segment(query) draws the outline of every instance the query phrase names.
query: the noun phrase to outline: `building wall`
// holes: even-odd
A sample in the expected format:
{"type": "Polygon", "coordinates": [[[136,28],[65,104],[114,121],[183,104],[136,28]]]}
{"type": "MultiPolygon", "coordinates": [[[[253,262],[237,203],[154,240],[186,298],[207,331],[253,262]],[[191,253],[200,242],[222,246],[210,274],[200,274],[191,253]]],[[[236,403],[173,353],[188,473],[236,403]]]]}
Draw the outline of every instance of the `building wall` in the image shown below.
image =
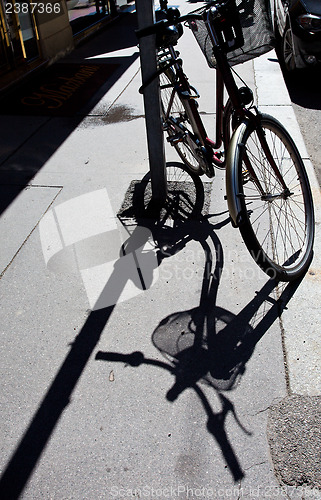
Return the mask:
{"type": "Polygon", "coordinates": [[[74,48],[73,35],[68,16],[68,12],[65,0],[43,0],[45,7],[41,13],[40,8],[36,14],[36,21],[39,37],[40,50],[41,54],[44,59],[55,59],[74,48]]]}
{"type": "Polygon", "coordinates": [[[113,14],[105,7],[110,5],[111,0],[83,0],[73,12],[73,9],[78,0],[68,0],[68,6],[65,0],[0,0],[0,91],[6,89],[39,66],[55,61],[72,50],[79,41],[100,28],[103,23],[113,14]]]}

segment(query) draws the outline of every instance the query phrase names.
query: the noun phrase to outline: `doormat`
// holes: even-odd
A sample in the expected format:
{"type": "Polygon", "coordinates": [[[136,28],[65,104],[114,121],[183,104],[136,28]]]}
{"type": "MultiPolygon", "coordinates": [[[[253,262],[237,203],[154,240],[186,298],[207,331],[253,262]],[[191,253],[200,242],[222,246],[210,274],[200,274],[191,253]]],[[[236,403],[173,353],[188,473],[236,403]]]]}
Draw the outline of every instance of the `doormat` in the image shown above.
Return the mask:
{"type": "Polygon", "coordinates": [[[120,65],[116,64],[82,64],[56,63],[18,90],[17,89],[1,103],[1,114],[55,116],[72,116],[83,108],[116,69],[120,65]]]}

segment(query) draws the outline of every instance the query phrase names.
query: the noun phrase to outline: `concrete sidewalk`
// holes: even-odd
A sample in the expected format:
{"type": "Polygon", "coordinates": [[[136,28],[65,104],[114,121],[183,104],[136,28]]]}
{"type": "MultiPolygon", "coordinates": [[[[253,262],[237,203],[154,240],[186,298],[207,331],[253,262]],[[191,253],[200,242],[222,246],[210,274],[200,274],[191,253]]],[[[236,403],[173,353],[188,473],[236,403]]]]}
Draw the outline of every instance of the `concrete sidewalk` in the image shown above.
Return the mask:
{"type": "MultiPolygon", "coordinates": [[[[157,232],[139,221],[117,217],[131,186],[149,172],[143,102],[138,90],[140,83],[139,54],[133,32],[121,27],[122,19],[64,58],[64,63],[90,61],[119,63],[117,73],[93,97],[84,111],[71,118],[0,116],[2,124],[0,184],[3,208],[0,223],[2,237],[1,274],[2,419],[1,434],[1,498],[123,498],[127,496],[169,498],[285,498],[321,498],[320,456],[319,451],[321,421],[320,320],[320,193],[274,52],[236,68],[254,91],[260,108],[279,118],[295,139],[304,158],[313,190],[316,213],[315,255],[311,268],[300,284],[275,288],[250,258],[238,232],[229,225],[224,186],[224,172],[218,171],[213,183],[206,183],[208,222],[195,222],[157,232]],[[160,257],[154,234],[166,249],[172,245],[177,251],[160,257]]],[[[201,93],[200,110],[210,134],[215,110],[212,88],[215,72],[209,69],[188,29],[178,45],[191,81],[201,93]]],[[[179,161],[174,150],[167,146],[167,162],[179,161]]],[[[189,3],[180,4],[182,14],[193,9],[189,3]]]]}

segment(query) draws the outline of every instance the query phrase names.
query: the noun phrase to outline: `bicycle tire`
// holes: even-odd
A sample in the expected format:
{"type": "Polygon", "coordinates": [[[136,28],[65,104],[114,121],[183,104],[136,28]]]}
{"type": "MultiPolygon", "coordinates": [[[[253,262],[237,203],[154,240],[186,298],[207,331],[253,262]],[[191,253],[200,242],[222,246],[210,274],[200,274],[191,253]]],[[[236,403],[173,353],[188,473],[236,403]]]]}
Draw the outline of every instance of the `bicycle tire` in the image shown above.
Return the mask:
{"type": "Polygon", "coordinates": [[[236,131],[236,139],[234,146],[232,171],[234,171],[235,190],[234,195],[238,197],[240,208],[239,221],[239,228],[245,244],[255,261],[270,277],[280,281],[292,281],[303,275],[307,270],[313,256],[314,224],[314,215],[312,195],[307,174],[301,157],[291,137],[279,121],[270,115],[262,114],[260,119],[264,134],[274,159],[291,194],[287,196],[281,194],[284,190],[263,150],[254,123],[243,122],[236,131]],[[248,171],[246,162],[250,162],[252,168],[264,189],[264,195],[260,192],[252,174],[248,171]]]}
{"type": "Polygon", "coordinates": [[[175,75],[173,70],[170,68],[160,74],[160,89],[161,105],[163,124],[163,128],[167,133],[171,142],[176,150],[179,156],[191,173],[198,175],[202,175],[203,171],[200,165],[200,159],[195,151],[197,147],[192,129],[183,103],[178,94],[174,89],[175,75]],[[173,98],[173,100],[170,111],[170,116],[166,116],[169,104],[173,98]],[[174,137],[179,134],[182,135],[178,142],[174,142],[174,137]],[[175,126],[175,121],[179,125],[175,126]]]}

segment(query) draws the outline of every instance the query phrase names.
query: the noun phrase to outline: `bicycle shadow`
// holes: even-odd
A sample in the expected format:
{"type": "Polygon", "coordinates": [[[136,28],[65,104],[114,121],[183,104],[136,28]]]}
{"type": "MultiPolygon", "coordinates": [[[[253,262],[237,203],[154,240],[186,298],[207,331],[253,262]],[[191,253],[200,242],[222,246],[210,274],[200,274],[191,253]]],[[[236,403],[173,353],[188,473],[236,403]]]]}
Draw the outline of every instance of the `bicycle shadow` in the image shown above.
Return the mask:
{"type": "MultiPolygon", "coordinates": [[[[293,295],[299,283],[286,285],[282,291],[276,282],[270,279],[238,315],[216,305],[216,300],[221,274],[224,266],[223,249],[216,232],[221,227],[210,223],[207,217],[203,217],[198,221],[191,221],[177,226],[173,232],[173,247],[168,246],[168,234],[166,252],[160,251],[160,261],[172,255],[181,248],[180,242],[185,240],[183,234],[193,235],[193,239],[199,241],[205,254],[205,262],[200,300],[199,305],[194,308],[170,314],[162,320],[152,334],[152,343],[167,360],[167,362],[145,357],[144,353],[137,351],[129,354],[97,351],[95,359],[113,362],[120,362],[136,367],[143,364],[158,367],[171,373],[176,380],[166,393],[166,400],[173,402],[188,388],[193,389],[198,396],[207,417],[206,425],[209,432],[219,444],[222,454],[235,482],[243,478],[245,474],[230,441],[225,425],[227,415],[231,413],[244,433],[250,434],[239,420],[234,405],[222,392],[233,389],[242,376],[258,342],[280,315],[293,295]],[[221,403],[221,411],[215,412],[202,386],[213,388],[221,403]],[[278,294],[278,298],[273,297],[274,292],[278,294]],[[214,254],[215,264],[213,270],[214,254]]],[[[154,238],[162,243],[161,235],[155,233],[154,238]]],[[[229,222],[228,218],[223,224],[229,222]]]]}
{"type": "MultiPolygon", "coordinates": [[[[118,353],[97,353],[95,358],[126,362],[138,367],[142,362],[168,370],[175,378],[175,383],[167,394],[168,399],[173,400],[188,387],[192,387],[198,395],[208,418],[207,425],[209,431],[219,443],[226,461],[235,479],[243,477],[243,472],[226,434],[225,421],[227,414],[231,412],[237,419],[233,404],[221,392],[222,388],[217,384],[220,377],[224,380],[224,389],[233,384],[238,373],[242,373],[256,343],[278,316],[279,312],[294,293],[295,288],[289,289],[286,296],[273,306],[273,311],[260,322],[261,327],[256,329],[256,337],[251,341],[244,332],[238,331],[238,335],[228,326],[242,318],[247,332],[248,322],[264,299],[273,290],[274,284],[268,282],[251,304],[235,317],[228,311],[220,311],[215,305],[219,274],[223,264],[219,241],[213,230],[219,229],[202,216],[199,220],[182,220],[162,230],[157,218],[143,219],[137,217],[136,224],[127,241],[120,249],[119,259],[115,263],[111,274],[97,302],[100,306],[91,311],[84,324],[72,343],[58,370],[2,474],[0,481],[0,497],[14,499],[19,497],[30,479],[61,417],[71,403],[74,390],[107,325],[112,314],[127,283],[134,280],[132,275],[127,275],[123,265],[123,253],[136,256],[148,241],[151,233],[157,244],[157,259],[149,260],[152,252],[146,251],[147,271],[144,275],[135,275],[135,286],[143,291],[151,285],[153,271],[166,258],[182,249],[192,239],[199,241],[205,251],[207,263],[205,267],[202,291],[199,308],[176,313],[191,329],[192,340],[187,345],[179,341],[176,350],[167,344],[174,338],[172,329],[180,339],[181,330],[175,330],[173,322],[166,318],[158,326],[153,334],[153,341],[161,351],[172,359],[167,363],[143,357],[143,353],[124,354],[118,353]],[[229,336],[234,343],[234,360],[232,364],[228,359],[231,349],[227,344],[223,350],[226,354],[226,365],[219,365],[218,360],[214,364],[212,351],[229,336]],[[222,403],[222,411],[214,412],[199,382],[204,382],[215,389],[222,403]],[[219,335],[223,340],[214,339],[210,336],[205,336],[206,328],[218,327],[213,315],[214,310],[226,326],[226,330],[219,335]],[[206,241],[211,237],[215,243],[218,256],[213,276],[211,272],[213,257],[206,241]],[[238,338],[242,338],[243,350],[237,345],[238,338]],[[110,304],[110,296],[114,298],[110,304]]],[[[180,190],[176,190],[166,213],[176,211],[182,195],[180,190]]],[[[183,197],[183,212],[194,207],[186,193],[183,197]]],[[[222,224],[229,223],[227,218],[222,224]]]]}

